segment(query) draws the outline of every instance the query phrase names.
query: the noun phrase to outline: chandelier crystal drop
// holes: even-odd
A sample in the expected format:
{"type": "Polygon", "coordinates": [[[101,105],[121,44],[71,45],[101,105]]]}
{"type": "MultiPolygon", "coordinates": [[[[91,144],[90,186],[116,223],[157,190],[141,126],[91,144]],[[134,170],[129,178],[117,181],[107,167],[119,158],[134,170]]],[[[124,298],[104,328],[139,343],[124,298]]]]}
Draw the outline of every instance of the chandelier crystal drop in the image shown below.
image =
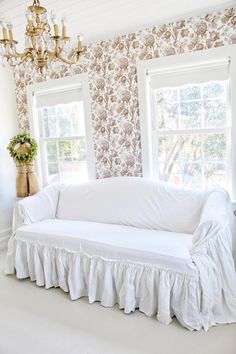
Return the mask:
{"type": "Polygon", "coordinates": [[[7,63],[11,66],[16,67],[24,63],[31,62],[39,69],[41,73],[54,68],[59,68],[61,63],[72,65],[78,62],[83,51],[82,42],[82,35],[78,36],[77,48],[72,49],[70,45],[70,37],[67,36],[66,19],[64,16],[61,20],[61,26],[59,26],[56,16],[53,11],[51,14],[51,19],[53,30],[53,35],[51,32],[51,27],[48,22],[47,13],[46,8],[42,7],[39,0],[34,0],[32,5],[28,7],[25,13],[27,21],[25,36],[25,49],[23,53],[17,52],[16,46],[18,42],[13,38],[13,27],[11,23],[7,22],[4,18],[0,19],[0,29],[2,29],[2,38],[0,37],[0,55],[2,64],[4,67],[7,63]]]}

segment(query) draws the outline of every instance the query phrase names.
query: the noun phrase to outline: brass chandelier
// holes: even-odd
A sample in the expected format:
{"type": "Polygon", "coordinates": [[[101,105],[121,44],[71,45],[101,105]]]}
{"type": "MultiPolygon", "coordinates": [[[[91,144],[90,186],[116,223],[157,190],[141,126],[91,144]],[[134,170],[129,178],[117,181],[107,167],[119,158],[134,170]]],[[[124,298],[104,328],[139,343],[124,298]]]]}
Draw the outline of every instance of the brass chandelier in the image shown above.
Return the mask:
{"type": "Polygon", "coordinates": [[[26,62],[31,62],[42,72],[46,72],[49,68],[57,70],[61,63],[72,65],[77,63],[83,51],[82,42],[82,36],[78,35],[78,41],[76,49],[70,49],[70,37],[67,36],[66,29],[66,20],[64,16],[61,21],[61,33],[55,14],[51,12],[51,20],[53,25],[54,33],[51,35],[51,28],[48,22],[46,8],[42,7],[39,0],[34,0],[32,5],[28,7],[25,14],[27,19],[27,22],[25,36],[25,49],[23,53],[18,53],[16,47],[17,43],[13,37],[12,24],[3,19],[0,20],[0,28],[2,28],[2,39],[0,36],[0,55],[2,58],[2,63],[4,67],[7,63],[11,66],[17,66],[26,62]]]}

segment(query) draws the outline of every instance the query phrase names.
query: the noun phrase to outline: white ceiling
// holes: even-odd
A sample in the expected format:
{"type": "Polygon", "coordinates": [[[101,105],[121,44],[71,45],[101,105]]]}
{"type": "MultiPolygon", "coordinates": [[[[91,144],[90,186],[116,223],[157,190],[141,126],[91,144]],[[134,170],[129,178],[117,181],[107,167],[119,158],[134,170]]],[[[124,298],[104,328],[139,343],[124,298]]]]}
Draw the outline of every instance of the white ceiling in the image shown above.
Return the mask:
{"type": "MultiPolygon", "coordinates": [[[[41,0],[41,5],[47,8],[49,13],[53,9],[59,18],[65,14],[67,18],[68,26],[68,34],[72,36],[82,32],[86,43],[112,38],[117,35],[128,33],[140,29],[177,19],[184,18],[191,15],[195,15],[209,11],[234,5],[236,5],[236,1],[216,0],[152,0],[59,0],[41,0]]],[[[26,19],[24,14],[26,6],[32,4],[32,0],[0,0],[0,16],[5,16],[13,23],[15,39],[21,42],[21,48],[24,44],[24,32],[26,23],[26,19]]]]}

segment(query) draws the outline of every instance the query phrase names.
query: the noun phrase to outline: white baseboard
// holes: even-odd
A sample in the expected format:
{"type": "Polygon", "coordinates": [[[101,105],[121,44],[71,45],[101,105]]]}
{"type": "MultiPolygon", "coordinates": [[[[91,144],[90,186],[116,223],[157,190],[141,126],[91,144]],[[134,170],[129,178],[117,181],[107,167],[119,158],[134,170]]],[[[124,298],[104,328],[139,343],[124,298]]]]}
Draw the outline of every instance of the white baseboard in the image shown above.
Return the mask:
{"type": "Polygon", "coordinates": [[[10,228],[0,231],[0,249],[3,249],[7,247],[8,241],[10,237],[11,233],[11,228],[10,228]]]}

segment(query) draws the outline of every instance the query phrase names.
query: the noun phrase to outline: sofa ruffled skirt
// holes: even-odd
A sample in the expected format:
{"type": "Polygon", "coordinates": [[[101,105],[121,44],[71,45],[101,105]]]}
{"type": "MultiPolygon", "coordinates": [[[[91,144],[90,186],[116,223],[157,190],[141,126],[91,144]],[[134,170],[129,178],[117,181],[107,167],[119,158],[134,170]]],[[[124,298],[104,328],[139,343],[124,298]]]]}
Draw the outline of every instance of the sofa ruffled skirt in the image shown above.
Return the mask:
{"type": "Polygon", "coordinates": [[[166,269],[162,269],[155,265],[105,259],[99,256],[92,256],[82,252],[72,252],[67,250],[35,243],[26,242],[15,238],[10,239],[13,254],[8,254],[8,265],[5,273],[11,274],[15,271],[18,279],[29,278],[39,286],[44,286],[48,289],[52,287],[59,287],[70,294],[71,299],[75,300],[88,295],[89,304],[99,300],[104,307],[111,307],[116,304],[127,313],[133,312],[136,308],[149,317],[156,315],[158,320],[164,324],[169,324],[175,316],[182,325],[191,330],[198,330],[204,325],[201,313],[201,288],[198,277],[196,277],[166,269]]]}

